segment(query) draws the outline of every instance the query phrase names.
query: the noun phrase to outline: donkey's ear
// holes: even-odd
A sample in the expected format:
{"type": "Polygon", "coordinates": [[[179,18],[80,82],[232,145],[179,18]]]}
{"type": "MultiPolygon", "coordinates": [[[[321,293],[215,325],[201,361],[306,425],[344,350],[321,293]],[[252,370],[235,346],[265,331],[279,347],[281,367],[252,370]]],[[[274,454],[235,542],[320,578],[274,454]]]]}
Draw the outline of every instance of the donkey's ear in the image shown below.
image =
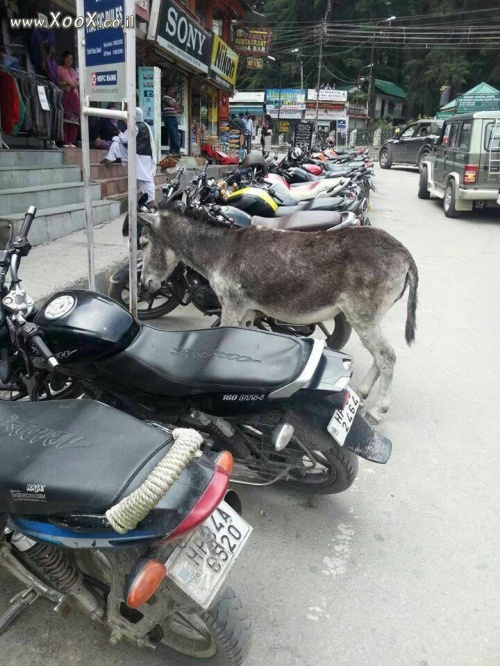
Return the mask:
{"type": "Polygon", "coordinates": [[[140,212],[137,217],[139,225],[140,224],[143,226],[153,228],[158,228],[160,224],[160,215],[157,213],[146,213],[140,212]]]}

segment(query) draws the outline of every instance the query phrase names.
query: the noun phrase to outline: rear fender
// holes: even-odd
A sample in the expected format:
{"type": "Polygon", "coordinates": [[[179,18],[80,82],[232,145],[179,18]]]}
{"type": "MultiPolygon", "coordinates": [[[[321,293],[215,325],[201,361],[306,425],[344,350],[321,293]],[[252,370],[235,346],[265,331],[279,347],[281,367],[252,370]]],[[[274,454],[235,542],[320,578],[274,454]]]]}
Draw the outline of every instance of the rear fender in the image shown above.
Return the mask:
{"type": "MultiPolygon", "coordinates": [[[[359,456],[369,461],[384,464],[389,460],[392,449],[392,442],[374,429],[358,411],[355,417],[345,442],[344,447],[359,456]]],[[[346,398],[347,392],[343,392],[323,397],[316,401],[306,404],[301,408],[301,412],[313,429],[325,433],[329,432],[327,427],[336,409],[341,409],[346,398]]],[[[329,434],[332,443],[328,446],[328,438],[320,437],[314,441],[314,450],[321,451],[330,450],[336,441],[329,434]]]]}

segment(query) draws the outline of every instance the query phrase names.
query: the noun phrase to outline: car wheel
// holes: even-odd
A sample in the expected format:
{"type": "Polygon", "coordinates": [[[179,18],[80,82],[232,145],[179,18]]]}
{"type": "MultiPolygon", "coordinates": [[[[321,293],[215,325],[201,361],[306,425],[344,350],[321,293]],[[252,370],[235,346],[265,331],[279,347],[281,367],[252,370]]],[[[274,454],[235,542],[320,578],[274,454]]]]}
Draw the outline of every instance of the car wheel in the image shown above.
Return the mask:
{"type": "Polygon", "coordinates": [[[386,148],[382,148],[379,155],[379,163],[381,168],[384,169],[390,169],[392,165],[392,159],[390,155],[389,150],[386,148]]]}
{"type": "Polygon", "coordinates": [[[456,187],[454,179],[450,179],[447,184],[443,201],[443,207],[445,215],[450,218],[456,218],[460,216],[460,213],[456,210],[455,206],[456,202],[456,187]]]}
{"type": "Polygon", "coordinates": [[[428,189],[428,170],[425,164],[420,171],[419,181],[418,196],[421,199],[430,199],[430,193],[428,189]]]}

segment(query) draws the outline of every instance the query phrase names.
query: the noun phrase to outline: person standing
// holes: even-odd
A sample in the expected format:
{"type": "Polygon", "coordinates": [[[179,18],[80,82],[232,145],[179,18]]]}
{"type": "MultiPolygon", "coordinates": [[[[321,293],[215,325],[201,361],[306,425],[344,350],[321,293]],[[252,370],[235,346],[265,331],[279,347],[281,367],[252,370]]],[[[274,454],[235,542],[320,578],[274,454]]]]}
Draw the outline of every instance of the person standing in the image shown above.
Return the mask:
{"type": "Polygon", "coordinates": [[[180,106],[174,97],[175,93],[175,85],[170,85],[167,89],[166,93],[162,98],[162,116],[169,135],[169,154],[179,156],[180,152],[179,138],[178,119],[177,117],[180,111],[180,106]]]}
{"type": "Polygon", "coordinates": [[[245,118],[247,135],[246,133],[246,147],[248,152],[251,152],[252,148],[252,144],[253,136],[254,126],[252,118],[247,111],[245,118]]]}
{"type": "MultiPolygon", "coordinates": [[[[155,143],[150,126],[143,120],[143,112],[141,108],[136,107],[136,152],[137,160],[136,164],[137,172],[137,178],[141,192],[148,194],[148,205],[156,208],[155,193],[156,155],[155,143]]],[[[119,159],[124,166],[128,161],[128,129],[124,132],[120,132],[117,137],[114,137],[106,157],[101,162],[102,164],[110,165],[119,159]]]]}
{"type": "Polygon", "coordinates": [[[62,64],[57,67],[58,81],[63,94],[62,102],[63,108],[63,135],[64,147],[68,147],[75,148],[77,139],[80,120],[80,101],[78,87],[78,78],[75,70],[72,65],[74,61],[73,55],[68,51],[63,51],[61,59],[62,64]]]}

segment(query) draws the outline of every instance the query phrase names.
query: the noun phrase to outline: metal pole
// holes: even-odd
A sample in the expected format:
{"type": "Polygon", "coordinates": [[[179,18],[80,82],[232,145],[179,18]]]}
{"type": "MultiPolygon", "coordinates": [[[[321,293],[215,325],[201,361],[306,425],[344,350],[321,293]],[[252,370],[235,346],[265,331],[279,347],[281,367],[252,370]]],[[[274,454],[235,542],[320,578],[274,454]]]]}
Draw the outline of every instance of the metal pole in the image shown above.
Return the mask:
{"type": "Polygon", "coordinates": [[[303,71],[303,61],[301,58],[300,63],[300,74],[301,86],[301,90],[304,90],[303,71]]]}
{"type": "Polygon", "coordinates": [[[375,30],[373,33],[371,49],[371,56],[370,61],[371,65],[370,70],[369,86],[368,95],[368,111],[367,128],[372,122],[372,111],[374,116],[374,108],[372,109],[373,105],[372,98],[374,91],[374,59],[375,37],[375,30]]]}
{"type": "MultiPolygon", "coordinates": [[[[89,130],[88,116],[81,111],[80,119],[81,124],[82,166],[84,203],[85,209],[85,218],[87,242],[88,262],[88,280],[89,290],[96,291],[95,268],[95,261],[92,212],[92,203],[89,130]]],[[[78,57],[80,73],[79,82],[79,86],[81,105],[83,111],[84,106],[88,106],[85,69],[86,60],[85,47],[85,32],[84,27],[78,29],[78,57]]],[[[84,16],[84,0],[77,0],[77,16],[84,16]]]]}
{"type": "Polygon", "coordinates": [[[321,77],[322,60],[323,44],[323,40],[324,26],[322,23],[321,28],[320,43],[320,47],[318,65],[317,90],[316,92],[317,96],[316,102],[315,123],[315,132],[316,142],[317,144],[318,124],[319,102],[320,93],[321,77]]]}
{"type": "Polygon", "coordinates": [[[277,124],[278,126],[277,128],[278,132],[278,139],[279,137],[279,125],[280,119],[281,106],[282,88],[281,90],[282,84],[282,68],[283,58],[280,59],[279,78],[279,89],[278,110],[277,124]]]}
{"type": "MultiPolygon", "coordinates": [[[[133,28],[125,28],[126,65],[127,71],[126,79],[128,127],[128,208],[129,230],[129,273],[130,296],[129,309],[134,318],[137,314],[137,173],[136,150],[136,31],[134,22],[133,28]]],[[[125,0],[125,14],[129,16],[135,15],[135,0],[125,0]]]]}

